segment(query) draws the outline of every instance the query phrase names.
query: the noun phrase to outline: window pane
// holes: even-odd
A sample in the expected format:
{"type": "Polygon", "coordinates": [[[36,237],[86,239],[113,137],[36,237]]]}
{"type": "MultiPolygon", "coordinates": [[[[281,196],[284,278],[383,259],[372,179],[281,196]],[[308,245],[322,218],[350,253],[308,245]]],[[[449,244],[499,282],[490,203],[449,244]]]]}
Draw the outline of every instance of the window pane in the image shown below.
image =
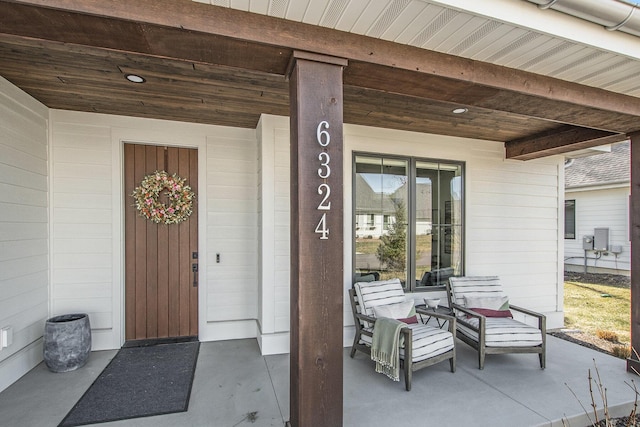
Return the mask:
{"type": "Polygon", "coordinates": [[[356,224],[355,260],[356,274],[365,275],[371,272],[377,273],[379,279],[398,278],[406,284],[407,270],[407,240],[408,162],[404,160],[386,159],[357,155],[355,169],[355,212],[356,224]]]}
{"type": "Polygon", "coordinates": [[[357,155],[355,159],[354,193],[355,247],[354,261],[356,280],[360,280],[361,276],[368,276],[365,280],[399,278],[408,290],[445,285],[449,277],[463,274],[463,229],[462,200],[463,196],[462,165],[410,159],[397,159],[378,157],[374,155],[357,155]]]}
{"type": "Polygon", "coordinates": [[[415,222],[414,226],[416,243],[415,264],[416,287],[433,286],[444,286],[450,276],[462,274],[462,166],[458,165],[424,162],[416,162],[416,186],[415,222]]]}
{"type": "Polygon", "coordinates": [[[415,221],[414,225],[415,245],[415,268],[414,275],[417,286],[430,286],[430,272],[435,262],[437,262],[437,252],[433,250],[433,232],[434,222],[437,222],[438,212],[436,208],[438,195],[437,192],[438,174],[438,167],[437,163],[416,162],[416,174],[415,191],[416,195],[415,204],[415,221]]]}
{"type": "Polygon", "coordinates": [[[565,222],[564,227],[565,225],[564,238],[567,239],[575,239],[575,231],[576,233],[575,226],[576,224],[575,219],[575,200],[565,200],[565,222]]]}

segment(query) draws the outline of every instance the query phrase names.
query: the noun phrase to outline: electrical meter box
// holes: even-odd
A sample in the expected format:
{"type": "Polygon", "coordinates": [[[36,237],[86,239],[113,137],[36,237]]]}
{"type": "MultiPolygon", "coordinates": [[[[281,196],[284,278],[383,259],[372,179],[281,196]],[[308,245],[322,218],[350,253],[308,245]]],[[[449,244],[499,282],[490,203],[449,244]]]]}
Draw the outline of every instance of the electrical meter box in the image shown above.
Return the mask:
{"type": "Polygon", "coordinates": [[[594,236],[592,235],[584,235],[583,238],[583,249],[586,250],[593,250],[594,246],[594,236]]]}
{"type": "Polygon", "coordinates": [[[594,228],[594,245],[593,249],[596,251],[608,251],[609,247],[609,228],[594,228]]]}

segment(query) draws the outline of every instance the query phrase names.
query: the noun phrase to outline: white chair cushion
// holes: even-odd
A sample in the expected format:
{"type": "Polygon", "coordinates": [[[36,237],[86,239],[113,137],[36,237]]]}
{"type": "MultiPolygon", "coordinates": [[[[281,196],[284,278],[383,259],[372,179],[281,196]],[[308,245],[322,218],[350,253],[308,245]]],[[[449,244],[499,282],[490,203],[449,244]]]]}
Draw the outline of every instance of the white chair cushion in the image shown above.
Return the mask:
{"type": "MultiPolygon", "coordinates": [[[[526,324],[510,318],[486,318],[486,330],[485,343],[486,347],[532,347],[542,344],[542,337],[540,329],[526,324]]],[[[477,342],[478,340],[478,334],[474,331],[458,322],[458,331],[477,342]]],[[[464,319],[478,329],[480,320],[476,318],[464,319]]]]}
{"type": "MultiPolygon", "coordinates": [[[[442,354],[454,348],[454,341],[453,336],[449,331],[418,323],[406,325],[412,329],[413,336],[412,361],[417,362],[442,354]]],[[[361,343],[371,346],[372,338],[363,334],[361,338],[361,343]]],[[[400,357],[404,360],[404,348],[400,349],[400,357]]]]}
{"type": "Polygon", "coordinates": [[[454,303],[465,307],[465,296],[472,297],[501,297],[506,295],[503,291],[499,278],[496,276],[478,276],[474,277],[452,277],[449,279],[454,300],[454,303]]]}
{"type": "Polygon", "coordinates": [[[414,304],[414,299],[409,299],[403,302],[394,304],[378,305],[373,307],[373,311],[376,318],[380,317],[384,317],[396,319],[404,319],[416,314],[415,313],[414,304]]]}
{"type": "MultiPolygon", "coordinates": [[[[417,362],[442,354],[454,348],[454,341],[453,336],[449,331],[422,324],[411,324],[407,326],[412,329],[413,333],[412,362],[417,362]]],[[[404,360],[404,349],[400,349],[400,357],[404,360]]]]}
{"type": "Polygon", "coordinates": [[[465,303],[465,307],[470,308],[478,308],[494,310],[509,310],[509,300],[507,296],[487,297],[474,297],[467,295],[464,296],[465,303]]]}
{"type": "Polygon", "coordinates": [[[354,285],[359,302],[364,314],[374,317],[375,315],[373,308],[377,306],[384,305],[401,303],[406,301],[405,293],[398,278],[385,281],[363,282],[359,282],[354,285]]]}
{"type": "MultiPolygon", "coordinates": [[[[498,276],[476,276],[474,277],[452,277],[449,279],[451,288],[452,300],[454,303],[464,307],[468,307],[466,304],[466,298],[497,298],[506,297],[498,276]]],[[[456,317],[465,318],[466,314],[458,312],[456,317]]]]}

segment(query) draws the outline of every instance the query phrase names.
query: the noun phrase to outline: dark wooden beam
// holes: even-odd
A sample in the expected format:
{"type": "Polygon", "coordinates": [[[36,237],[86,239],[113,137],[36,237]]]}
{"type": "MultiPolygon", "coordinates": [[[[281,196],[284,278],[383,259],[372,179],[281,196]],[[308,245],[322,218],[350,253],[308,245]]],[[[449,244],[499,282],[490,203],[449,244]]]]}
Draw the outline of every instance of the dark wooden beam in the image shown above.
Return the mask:
{"type": "Polygon", "coordinates": [[[505,144],[506,159],[529,160],[547,156],[567,153],[573,151],[619,142],[629,139],[626,134],[616,134],[599,130],[565,126],[551,132],[547,132],[541,135],[510,141],[505,144]]]}
{"type": "Polygon", "coordinates": [[[34,37],[52,38],[45,27],[32,24],[39,14],[64,12],[63,22],[71,23],[73,14],[90,15],[95,31],[76,34],[74,25],[57,25],[55,36],[68,43],[87,43],[112,48],[247,68],[282,72],[282,61],[290,50],[309,51],[347,59],[354,65],[345,73],[345,83],[365,85],[370,88],[408,95],[418,95],[508,112],[617,133],[626,133],[640,130],[640,102],[638,98],[514,69],[359,35],[186,0],[140,0],[133,2],[126,0],[24,0],[8,2],[4,0],[0,2],[0,31],[34,37]],[[31,6],[32,12],[22,22],[6,12],[22,6],[31,6]],[[159,43],[146,35],[164,31],[167,41],[159,43]],[[185,33],[193,43],[176,43],[178,32],[185,33]],[[116,36],[122,33],[121,26],[129,27],[133,40],[116,36]],[[208,52],[197,47],[216,46],[208,52]],[[239,52],[251,52],[251,55],[239,56],[239,52]],[[267,56],[276,62],[268,63],[267,56]]]}
{"type": "Polygon", "coordinates": [[[640,375],[640,361],[637,354],[640,353],[640,133],[635,133],[630,135],[631,165],[631,199],[630,206],[631,248],[631,338],[632,352],[631,356],[627,361],[627,370],[640,375]]]}
{"type": "Polygon", "coordinates": [[[343,104],[342,71],[347,62],[337,58],[295,52],[290,76],[291,106],[291,285],[290,422],[290,427],[341,427],[343,420],[343,303],[344,299],[343,258],[343,104]]]}
{"type": "MultiPolygon", "coordinates": [[[[612,95],[618,95],[595,88],[577,85],[572,83],[472,60],[468,65],[469,71],[460,70],[461,75],[457,78],[447,75],[443,76],[442,70],[430,73],[350,60],[350,66],[345,71],[345,85],[359,86],[402,95],[447,102],[451,105],[450,111],[456,107],[466,107],[472,112],[486,110],[499,111],[527,117],[533,117],[558,123],[622,133],[627,129],[640,129],[637,116],[628,113],[612,114],[608,107],[618,108],[606,102],[599,103],[612,95]],[[604,97],[595,102],[586,102],[583,95],[585,91],[596,97],[604,97]],[[531,81],[547,86],[543,89],[529,90],[531,81]],[[474,78],[468,79],[467,74],[472,74],[474,78]]],[[[441,54],[423,49],[411,54],[418,57],[425,55],[441,54]]],[[[629,103],[639,103],[638,99],[621,95],[629,103]]],[[[450,62],[469,61],[455,56],[450,62]]],[[[404,50],[406,46],[398,46],[397,49],[404,50]]],[[[421,63],[417,68],[426,65],[421,63]]]]}
{"type": "MultiPolygon", "coordinates": [[[[214,32],[202,32],[191,30],[181,24],[163,25],[153,21],[152,15],[163,15],[168,11],[156,8],[160,3],[150,3],[147,12],[149,19],[133,20],[126,14],[109,15],[78,12],[76,6],[81,7],[83,2],[58,9],[51,7],[39,8],[15,2],[0,1],[0,33],[9,34],[76,45],[97,47],[122,52],[138,53],[163,58],[171,58],[197,62],[214,64],[276,74],[284,75],[292,50],[284,47],[262,44],[218,34],[214,32]]],[[[210,16],[210,28],[217,28],[216,21],[220,18],[216,12],[219,8],[187,0],[183,3],[179,1],[168,1],[165,5],[173,10],[178,15],[184,14],[185,21],[190,21],[189,12],[191,5],[209,6],[200,11],[210,16]]],[[[241,20],[235,24],[239,29],[241,20]]]]}

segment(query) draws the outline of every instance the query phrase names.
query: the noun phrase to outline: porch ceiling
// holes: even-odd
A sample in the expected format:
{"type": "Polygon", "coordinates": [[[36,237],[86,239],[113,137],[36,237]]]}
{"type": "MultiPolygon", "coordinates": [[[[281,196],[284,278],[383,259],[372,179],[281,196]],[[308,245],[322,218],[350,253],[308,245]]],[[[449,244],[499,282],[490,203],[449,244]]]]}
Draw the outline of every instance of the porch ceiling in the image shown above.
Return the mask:
{"type": "Polygon", "coordinates": [[[625,134],[640,131],[640,98],[510,68],[337,30],[183,0],[95,1],[54,0],[16,1],[0,0],[0,74],[51,108],[254,128],[261,113],[289,115],[288,84],[285,77],[293,50],[303,50],[348,58],[349,64],[344,71],[344,122],[348,123],[482,139],[504,141],[508,158],[529,159],[623,140],[625,134]],[[146,84],[132,84],[123,77],[128,73],[145,76],[146,84]],[[458,116],[450,112],[460,105],[470,110],[458,116]]]}

